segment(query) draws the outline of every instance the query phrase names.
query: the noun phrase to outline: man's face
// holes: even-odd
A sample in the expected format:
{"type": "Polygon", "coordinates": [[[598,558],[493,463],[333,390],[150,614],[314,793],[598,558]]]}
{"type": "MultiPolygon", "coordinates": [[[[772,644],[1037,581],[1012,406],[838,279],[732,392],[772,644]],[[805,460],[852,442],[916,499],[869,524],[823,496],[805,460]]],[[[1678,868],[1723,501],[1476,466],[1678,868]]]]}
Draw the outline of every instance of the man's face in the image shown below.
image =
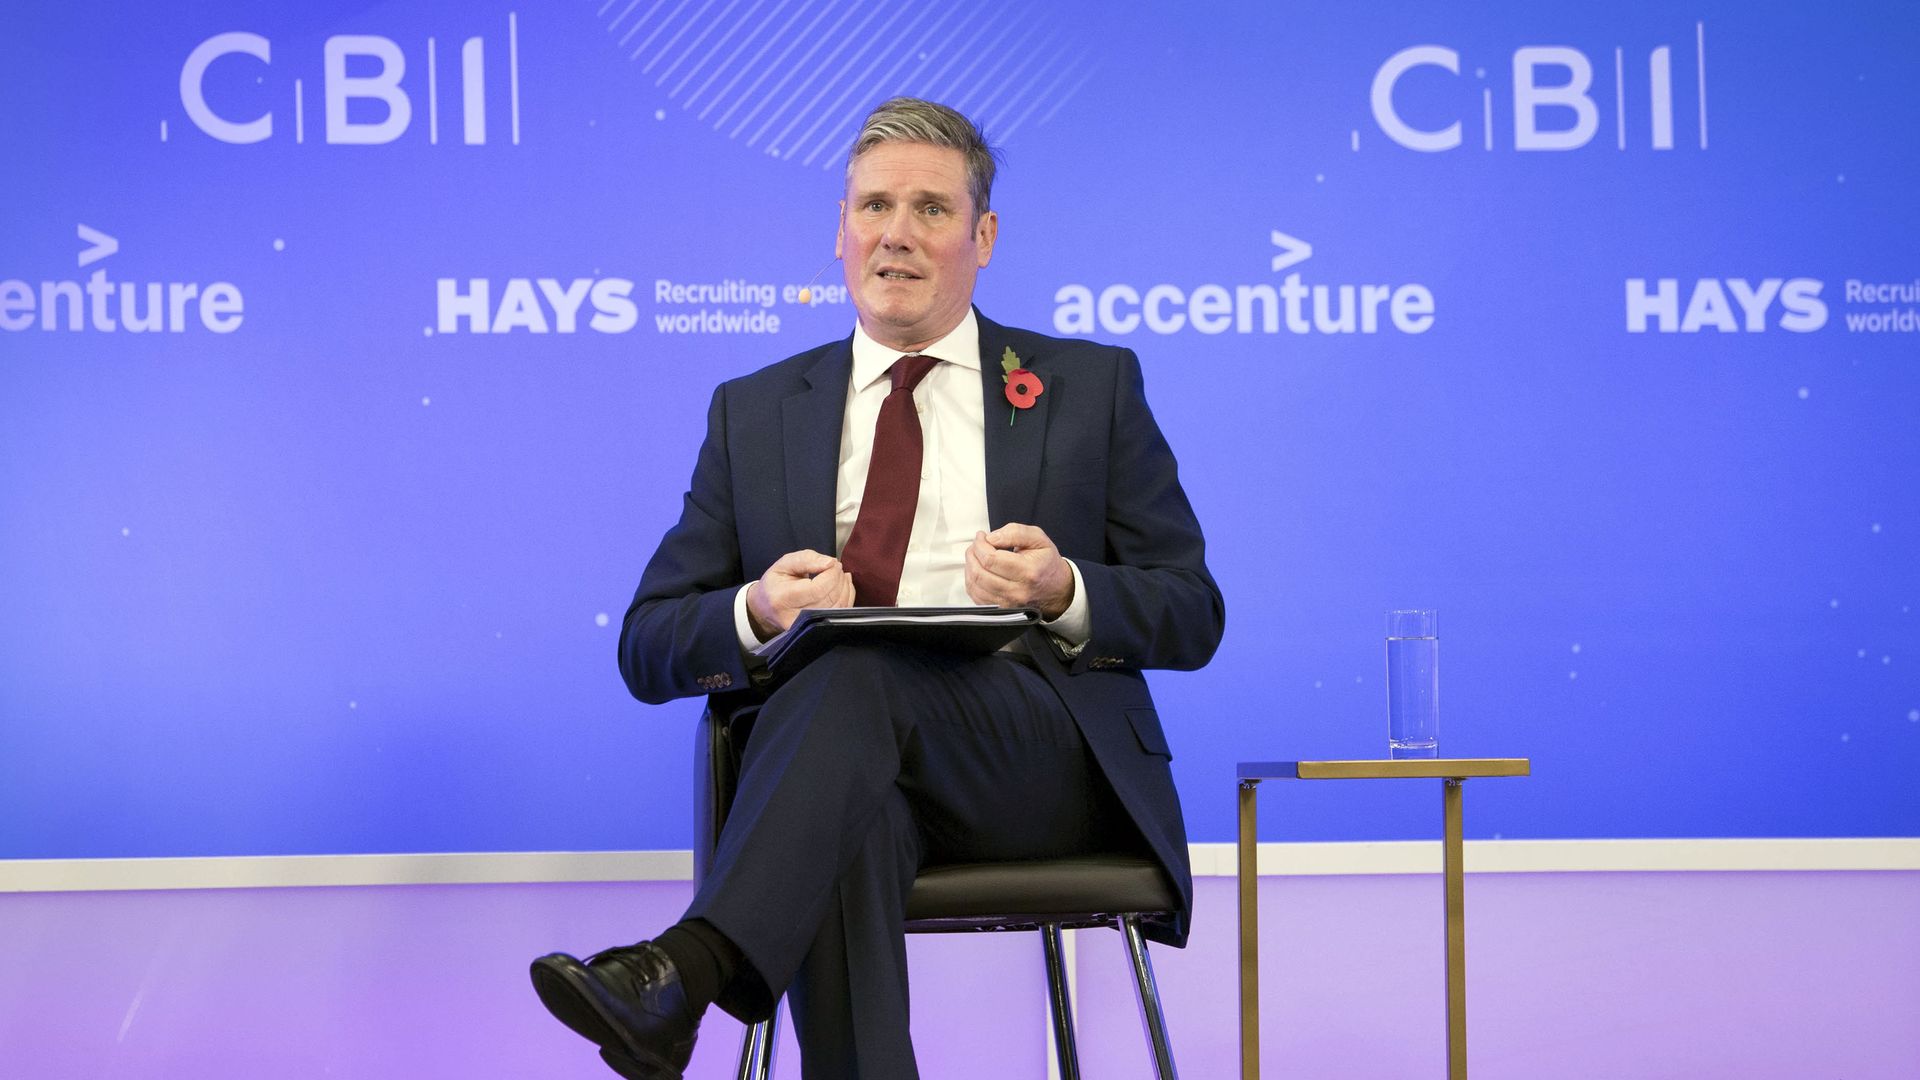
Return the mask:
{"type": "Polygon", "coordinates": [[[959,150],[917,143],[889,142],[875,146],[854,160],[846,198],[841,201],[835,256],[843,258],[845,278],[864,329],[878,342],[906,353],[933,343],[958,325],[970,305],[978,269],[988,265],[997,233],[997,218],[991,211],[974,220],[963,155],[959,150]]]}

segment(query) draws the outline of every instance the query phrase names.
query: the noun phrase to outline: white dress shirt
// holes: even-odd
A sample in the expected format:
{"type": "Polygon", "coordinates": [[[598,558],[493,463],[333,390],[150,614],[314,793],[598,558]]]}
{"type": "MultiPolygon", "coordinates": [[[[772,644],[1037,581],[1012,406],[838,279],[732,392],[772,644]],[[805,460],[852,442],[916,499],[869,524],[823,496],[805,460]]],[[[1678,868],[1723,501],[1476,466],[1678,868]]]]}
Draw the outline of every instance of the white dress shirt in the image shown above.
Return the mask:
{"type": "MultiPolygon", "coordinates": [[[[978,320],[970,308],[958,327],[920,353],[940,359],[912,393],[922,429],[923,461],[918,500],[901,574],[898,607],[975,605],[965,589],[965,554],[978,532],[991,531],[986,491],[984,417],[978,320]]],[[[859,513],[871,458],[874,430],[881,404],[892,390],[888,370],[903,354],[874,341],[856,322],[836,484],[835,553],[843,549],[859,513]]],[[[1067,560],[1074,577],[1074,596],[1061,617],[1043,624],[1071,655],[1083,647],[1091,633],[1084,586],[1077,567],[1067,560]]],[[[747,614],[746,586],[735,595],[736,627],[744,650],[759,644],[747,614]]]]}

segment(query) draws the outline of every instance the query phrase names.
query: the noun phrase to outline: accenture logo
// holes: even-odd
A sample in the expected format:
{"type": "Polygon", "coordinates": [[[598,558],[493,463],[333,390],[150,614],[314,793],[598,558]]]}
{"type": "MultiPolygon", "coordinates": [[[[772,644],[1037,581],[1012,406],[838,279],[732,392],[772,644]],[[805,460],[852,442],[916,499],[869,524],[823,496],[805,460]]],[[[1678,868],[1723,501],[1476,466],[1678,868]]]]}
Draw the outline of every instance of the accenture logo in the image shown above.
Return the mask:
{"type": "MultiPolygon", "coordinates": [[[[1309,282],[1296,270],[1277,283],[1201,284],[1189,288],[1170,283],[1139,286],[1119,282],[1096,290],[1085,284],[1065,284],[1056,291],[1053,324],[1057,333],[1072,336],[1103,335],[1124,336],[1140,330],[1170,336],[1190,329],[1203,334],[1374,334],[1386,329],[1405,334],[1422,334],[1434,324],[1436,308],[1433,292],[1423,284],[1341,283],[1309,282]]],[[[1311,259],[1312,244],[1274,229],[1269,239],[1277,252],[1271,256],[1267,272],[1276,274],[1311,259]]]]}
{"type": "MultiPolygon", "coordinates": [[[[82,280],[45,280],[35,283],[19,279],[0,280],[0,330],[16,332],[35,328],[51,332],[186,332],[195,325],[216,334],[237,331],[244,317],[244,298],[238,286],[224,281],[209,283],[115,281],[102,266],[82,280]]],[[[77,264],[82,270],[119,252],[118,239],[81,223],[76,228],[76,237],[86,245],[78,254],[77,264]]]]}

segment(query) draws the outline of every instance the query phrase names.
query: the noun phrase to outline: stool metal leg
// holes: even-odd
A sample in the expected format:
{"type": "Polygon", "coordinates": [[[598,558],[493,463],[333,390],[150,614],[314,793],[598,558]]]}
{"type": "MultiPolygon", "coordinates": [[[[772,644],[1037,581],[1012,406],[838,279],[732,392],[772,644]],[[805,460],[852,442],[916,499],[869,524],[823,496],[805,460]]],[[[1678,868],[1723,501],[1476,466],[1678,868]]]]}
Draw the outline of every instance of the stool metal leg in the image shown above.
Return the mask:
{"type": "Polygon", "coordinates": [[[1040,929],[1046,968],[1050,1011],[1060,1080],[1080,1080],[1074,1024],[1063,956],[1062,932],[1058,924],[1047,924],[1040,929]]]}
{"type": "Polygon", "coordinates": [[[737,1074],[738,1080],[770,1080],[777,1037],[779,1009],[777,1002],[774,1013],[766,1020],[748,1026],[744,1035],[737,1074]]]}
{"type": "Polygon", "coordinates": [[[1139,928],[1138,915],[1125,915],[1119,919],[1126,942],[1135,977],[1135,987],[1142,1021],[1153,1054],[1157,1077],[1161,1080],[1178,1080],[1171,1051],[1160,1000],[1145,942],[1139,928]]]}

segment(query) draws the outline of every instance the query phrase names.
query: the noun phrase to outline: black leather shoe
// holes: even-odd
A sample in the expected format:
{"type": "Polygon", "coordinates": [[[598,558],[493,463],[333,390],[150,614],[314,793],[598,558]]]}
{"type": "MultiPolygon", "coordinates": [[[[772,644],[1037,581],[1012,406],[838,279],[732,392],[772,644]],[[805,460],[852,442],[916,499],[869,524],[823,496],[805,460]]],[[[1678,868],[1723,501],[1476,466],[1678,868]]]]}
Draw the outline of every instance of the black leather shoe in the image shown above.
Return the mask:
{"type": "Polygon", "coordinates": [[[619,1074],[631,1080],[681,1080],[695,1042],[698,1019],[689,1006],[680,975],[666,952],[646,940],[633,946],[608,949],[583,962],[560,952],[541,957],[531,965],[532,982],[544,1006],[570,1029],[599,1045],[603,1059],[619,1074]]]}

